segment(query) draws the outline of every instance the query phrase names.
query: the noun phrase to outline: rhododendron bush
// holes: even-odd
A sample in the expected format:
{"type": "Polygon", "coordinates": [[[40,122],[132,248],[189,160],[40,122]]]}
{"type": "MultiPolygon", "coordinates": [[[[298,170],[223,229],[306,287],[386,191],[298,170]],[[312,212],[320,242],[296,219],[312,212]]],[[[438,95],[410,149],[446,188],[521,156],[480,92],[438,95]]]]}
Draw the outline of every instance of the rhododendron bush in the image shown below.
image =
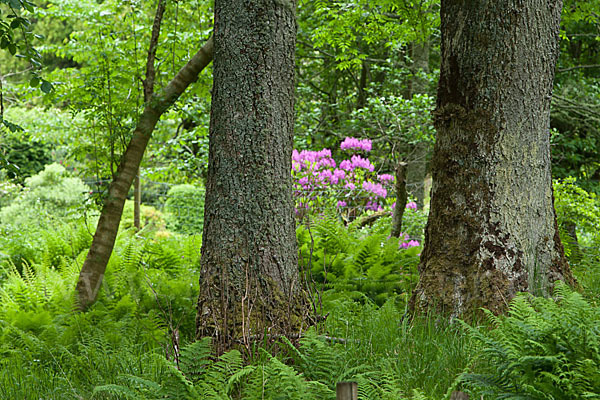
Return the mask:
{"type": "MultiPolygon", "coordinates": [[[[297,218],[302,221],[310,212],[319,212],[327,208],[335,208],[345,221],[351,221],[365,211],[383,211],[387,206],[390,211],[395,207],[394,176],[386,173],[379,174],[366,155],[372,148],[371,140],[348,137],[339,145],[342,152],[347,157],[339,162],[334,161],[331,149],[323,149],[319,151],[304,150],[300,151],[294,150],[292,157],[292,171],[297,218]]],[[[419,245],[418,241],[407,238],[400,246],[405,248],[419,245]]],[[[416,210],[416,203],[409,202],[407,208],[416,210]]]]}

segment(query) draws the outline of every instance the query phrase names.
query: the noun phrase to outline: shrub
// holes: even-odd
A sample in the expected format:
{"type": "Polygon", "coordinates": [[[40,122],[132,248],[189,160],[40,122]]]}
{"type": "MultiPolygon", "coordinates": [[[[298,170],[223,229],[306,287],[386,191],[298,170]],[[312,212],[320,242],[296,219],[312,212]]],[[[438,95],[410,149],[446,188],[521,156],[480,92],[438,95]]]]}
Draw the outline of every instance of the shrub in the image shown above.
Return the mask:
{"type": "Polygon", "coordinates": [[[43,171],[25,180],[25,189],[10,206],[4,207],[0,212],[0,224],[17,226],[33,224],[40,225],[44,220],[51,219],[61,216],[68,220],[79,217],[82,213],[90,189],[78,178],[69,176],[64,167],[58,164],[52,164],[45,167],[43,171]]]}
{"type": "MultiPolygon", "coordinates": [[[[23,262],[31,263],[40,261],[48,238],[61,236],[59,231],[69,224],[82,216],[86,205],[88,188],[79,178],[69,177],[64,168],[57,164],[51,164],[38,174],[25,180],[25,188],[16,196],[11,204],[0,209],[0,261],[11,260],[20,271],[23,262]],[[42,232],[49,229],[49,235],[42,232]]],[[[53,257],[54,263],[58,262],[58,258],[53,257]]],[[[57,244],[50,247],[62,246],[57,244]]]]}
{"type": "Polygon", "coordinates": [[[48,145],[32,139],[26,135],[23,137],[9,136],[0,141],[0,146],[4,151],[4,155],[11,168],[7,171],[9,178],[14,179],[20,183],[24,182],[25,178],[29,177],[37,173],[43,169],[45,164],[51,162],[50,148],[48,145]]]}
{"type": "Polygon", "coordinates": [[[195,234],[202,233],[204,212],[204,189],[191,185],[183,184],[174,186],[168,191],[165,207],[167,222],[167,227],[175,232],[187,234],[195,234]]]}
{"type": "MultiPolygon", "coordinates": [[[[140,222],[143,228],[147,227],[153,230],[164,230],[166,223],[162,212],[158,210],[154,207],[142,204],[140,210],[140,222]]],[[[128,199],[125,204],[121,220],[120,227],[123,229],[127,229],[133,227],[134,223],[134,202],[128,199]]]]}

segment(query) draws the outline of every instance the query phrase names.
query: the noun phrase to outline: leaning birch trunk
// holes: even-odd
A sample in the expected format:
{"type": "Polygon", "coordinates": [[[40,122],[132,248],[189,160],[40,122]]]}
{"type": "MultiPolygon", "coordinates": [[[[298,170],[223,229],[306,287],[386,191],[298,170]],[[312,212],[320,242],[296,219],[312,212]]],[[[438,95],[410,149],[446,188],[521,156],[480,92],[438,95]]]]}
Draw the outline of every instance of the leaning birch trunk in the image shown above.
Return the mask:
{"type": "Polygon", "coordinates": [[[496,2],[467,2],[460,0],[441,0],[442,61],[437,103],[434,118],[438,134],[433,156],[433,182],[430,214],[426,230],[425,245],[419,266],[420,280],[411,299],[411,307],[417,311],[437,310],[453,317],[471,318],[484,307],[497,314],[505,311],[511,298],[522,290],[546,296],[556,280],[574,281],[565,258],[556,223],[551,182],[549,121],[554,72],[557,56],[561,1],[531,0],[508,0],[496,2]]]}
{"type": "Polygon", "coordinates": [[[132,137],[123,156],[115,177],[110,185],[91,246],[81,270],[76,287],[78,307],[84,310],[96,300],[107,264],[113,249],[126,197],[139,168],[145,150],[156,124],[161,116],[197,78],[199,73],[212,61],[213,51],[213,41],[211,37],[207,42],[177,74],[161,92],[151,96],[150,100],[146,102],[145,108],[133,133],[132,137]]]}

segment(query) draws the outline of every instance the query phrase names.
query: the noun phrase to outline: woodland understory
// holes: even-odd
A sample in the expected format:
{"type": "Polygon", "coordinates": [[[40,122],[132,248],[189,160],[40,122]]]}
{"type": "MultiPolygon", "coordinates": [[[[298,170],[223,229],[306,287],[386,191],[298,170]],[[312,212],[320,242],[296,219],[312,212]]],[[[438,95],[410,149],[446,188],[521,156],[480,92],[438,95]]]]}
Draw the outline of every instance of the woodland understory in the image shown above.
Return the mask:
{"type": "MultiPolygon", "coordinates": [[[[358,382],[358,399],[440,400],[457,398],[566,400],[600,399],[600,1],[564,0],[560,25],[554,7],[556,68],[549,53],[540,55],[547,85],[538,113],[514,123],[529,134],[525,144],[513,140],[484,105],[501,98],[514,115],[534,102],[514,98],[515,90],[534,95],[539,83],[523,80],[495,90],[469,86],[480,72],[499,80],[520,69],[494,54],[480,69],[447,54],[463,35],[481,39],[491,32],[506,32],[523,21],[518,15],[537,15],[536,1],[510,2],[509,25],[485,26],[486,12],[453,0],[415,2],[382,0],[271,2],[257,0],[236,18],[235,2],[107,0],[0,0],[0,399],[334,399],[337,382],[358,382]],[[553,217],[542,222],[544,239],[513,238],[544,216],[541,203],[553,217]],[[455,10],[482,17],[471,25],[447,24],[455,10]],[[511,260],[510,280],[493,280],[504,265],[498,261],[511,260]],[[459,276],[469,262],[482,272],[471,280],[459,276]],[[452,284],[435,298],[428,290],[445,279],[452,284]],[[502,157],[527,160],[525,169],[502,163],[502,157]],[[530,175],[549,187],[529,194],[536,181],[530,175]],[[543,268],[566,281],[548,281],[543,268]],[[82,270],[94,272],[93,281],[82,281],[82,270]],[[456,255],[465,265],[442,265],[456,255]],[[472,145],[464,131],[484,139],[472,145]],[[100,241],[95,234],[102,229],[113,230],[100,241]],[[448,276],[426,273],[439,266],[448,276]],[[491,237],[507,225],[515,230],[491,237]]],[[[471,40],[482,58],[493,40],[471,40]]],[[[530,59],[512,47],[509,60],[530,59]]]]}

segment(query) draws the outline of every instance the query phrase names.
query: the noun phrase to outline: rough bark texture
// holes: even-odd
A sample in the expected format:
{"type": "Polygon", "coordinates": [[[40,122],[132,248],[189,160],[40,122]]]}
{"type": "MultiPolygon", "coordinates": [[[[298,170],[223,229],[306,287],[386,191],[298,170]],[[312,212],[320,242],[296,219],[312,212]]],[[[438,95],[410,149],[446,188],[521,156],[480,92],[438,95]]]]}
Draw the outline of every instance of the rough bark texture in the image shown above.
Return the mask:
{"type": "Polygon", "coordinates": [[[471,317],[483,306],[498,314],[505,310],[508,302],[517,292],[528,291],[537,294],[547,294],[556,280],[574,282],[558,235],[551,184],[549,129],[549,112],[556,56],[562,2],[541,0],[508,0],[500,2],[468,2],[456,0],[443,0],[441,8],[442,61],[435,121],[438,134],[433,157],[433,180],[431,208],[419,270],[420,280],[411,300],[411,307],[417,311],[440,310],[454,317],[471,317]]]}
{"type": "Polygon", "coordinates": [[[263,334],[280,335],[299,328],[303,316],[301,307],[291,180],[291,155],[293,146],[294,102],[295,5],[292,1],[274,0],[216,0],[215,5],[215,53],[208,168],[197,322],[197,335],[215,337],[216,352],[222,352],[238,342],[247,346],[251,338],[260,338],[263,334]]]}
{"type": "Polygon", "coordinates": [[[76,287],[78,307],[83,310],[95,301],[102,282],[107,264],[113,249],[126,197],[139,168],[144,152],[156,124],[163,113],[174,103],[190,84],[196,80],[198,75],[212,60],[213,48],[212,37],[178,73],[168,85],[159,93],[151,96],[147,103],[121,161],[115,177],[109,187],[90,249],[82,267],[76,287]]]}

